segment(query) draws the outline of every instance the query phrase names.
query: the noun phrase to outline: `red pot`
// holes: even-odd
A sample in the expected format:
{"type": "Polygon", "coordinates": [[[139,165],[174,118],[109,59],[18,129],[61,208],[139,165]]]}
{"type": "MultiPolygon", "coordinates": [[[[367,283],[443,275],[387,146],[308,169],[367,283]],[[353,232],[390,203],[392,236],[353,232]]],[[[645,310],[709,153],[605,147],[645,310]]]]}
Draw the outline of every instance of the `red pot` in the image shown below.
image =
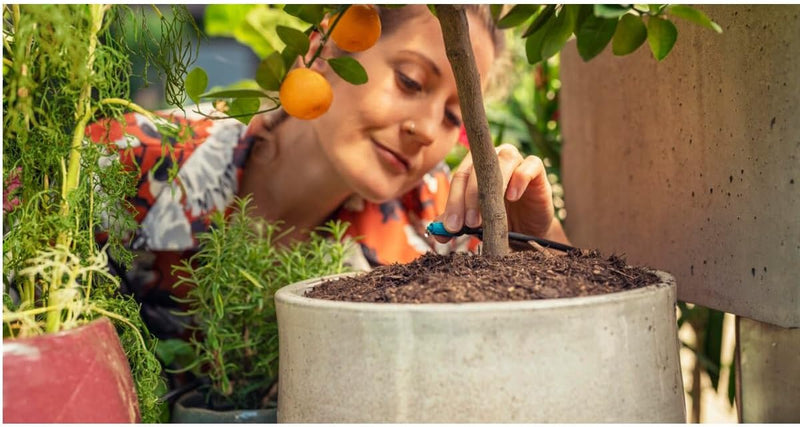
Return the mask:
{"type": "Polygon", "coordinates": [[[140,418],[137,398],[129,366],[113,325],[107,318],[100,318],[84,326],[68,331],[29,338],[3,341],[3,422],[8,423],[116,423],[139,422],[140,418]]]}

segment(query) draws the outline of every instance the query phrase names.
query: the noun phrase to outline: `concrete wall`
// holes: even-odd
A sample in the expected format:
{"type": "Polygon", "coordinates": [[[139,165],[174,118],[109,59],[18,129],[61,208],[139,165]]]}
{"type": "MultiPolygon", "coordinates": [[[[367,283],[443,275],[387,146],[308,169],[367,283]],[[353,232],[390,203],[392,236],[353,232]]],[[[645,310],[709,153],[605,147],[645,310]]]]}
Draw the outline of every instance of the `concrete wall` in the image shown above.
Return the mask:
{"type": "Polygon", "coordinates": [[[564,224],[575,245],[626,254],[629,261],[668,271],[677,277],[679,299],[785,327],[800,327],[800,6],[711,5],[700,8],[722,26],[724,34],[678,21],[679,39],[667,59],[657,64],[646,45],[629,57],[614,57],[609,46],[602,55],[585,64],[571,45],[562,54],[563,179],[568,217],[564,224]]]}
{"type": "Polygon", "coordinates": [[[800,329],[787,329],[740,317],[738,321],[738,358],[739,367],[737,371],[739,386],[737,403],[740,409],[740,420],[745,423],[800,423],[800,371],[800,329]]]}

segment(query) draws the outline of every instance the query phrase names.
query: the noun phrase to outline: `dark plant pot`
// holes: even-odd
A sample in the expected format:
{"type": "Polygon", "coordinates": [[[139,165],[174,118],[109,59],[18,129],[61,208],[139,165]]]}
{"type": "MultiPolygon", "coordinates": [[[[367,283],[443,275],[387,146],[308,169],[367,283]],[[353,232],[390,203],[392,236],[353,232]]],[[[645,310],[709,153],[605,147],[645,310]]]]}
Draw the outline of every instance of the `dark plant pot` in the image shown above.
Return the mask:
{"type": "Polygon", "coordinates": [[[277,423],[277,408],[273,408],[254,410],[232,410],[222,411],[212,410],[207,408],[202,393],[195,391],[191,391],[180,397],[176,402],[173,409],[171,422],[178,423],[277,423]]]}
{"type": "Polygon", "coordinates": [[[108,318],[101,318],[83,326],[72,330],[35,337],[10,340],[4,340],[3,351],[3,421],[7,423],[124,423],[141,422],[136,392],[128,363],[113,325],[108,318]]]}

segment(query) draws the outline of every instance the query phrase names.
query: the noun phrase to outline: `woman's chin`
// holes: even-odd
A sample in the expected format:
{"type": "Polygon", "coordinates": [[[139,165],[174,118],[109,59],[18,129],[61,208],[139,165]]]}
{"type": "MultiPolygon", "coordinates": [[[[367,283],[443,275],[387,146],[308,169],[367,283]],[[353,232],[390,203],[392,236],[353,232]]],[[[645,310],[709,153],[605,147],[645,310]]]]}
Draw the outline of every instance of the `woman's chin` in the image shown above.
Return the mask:
{"type": "Polygon", "coordinates": [[[357,191],[358,195],[367,201],[378,204],[383,203],[396,198],[404,194],[396,187],[388,186],[378,186],[371,182],[372,185],[364,186],[357,191]]]}

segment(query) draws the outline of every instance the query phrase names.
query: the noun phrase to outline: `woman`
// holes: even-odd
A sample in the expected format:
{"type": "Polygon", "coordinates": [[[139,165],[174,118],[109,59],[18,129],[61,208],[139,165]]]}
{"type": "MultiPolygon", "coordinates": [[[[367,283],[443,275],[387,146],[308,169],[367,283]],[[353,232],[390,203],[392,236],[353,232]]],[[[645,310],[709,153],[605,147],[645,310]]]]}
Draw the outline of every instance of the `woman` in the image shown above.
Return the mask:
{"type": "MultiPolygon", "coordinates": [[[[140,115],[129,114],[127,130],[111,129],[110,135],[100,123],[89,131],[95,140],[108,139],[125,148],[122,160],[142,167],[140,190],[135,202],[141,227],[133,241],[133,248],[149,252],[139,254],[133,270],[127,274],[129,285],[143,303],[143,314],[156,335],[163,338],[183,334],[183,328],[168,314],[174,304],[169,295],[172,290],[171,265],[196,250],[195,234],[208,228],[208,213],[227,208],[235,195],[253,194],[254,214],[294,228],[289,238],[303,239],[303,233],[335,217],[350,222],[349,235],[361,236],[362,262],[352,262],[358,267],[411,260],[427,250],[444,250],[444,246],[424,236],[424,228],[431,220],[442,219],[449,231],[479,226],[477,184],[469,155],[449,181],[442,161],[457,141],[462,122],[455,80],[446,55],[439,23],[422,4],[381,11],[383,34],[375,46],[354,56],[367,70],[370,82],[357,86],[343,81],[321,60],[313,64],[331,83],[334,95],[329,111],[315,120],[303,121],[278,112],[256,116],[247,127],[233,120],[181,119],[193,129],[190,140],[171,146],[175,160],[164,158],[160,135],[149,121],[140,115]],[[172,179],[168,171],[178,164],[177,179],[172,179]]],[[[550,186],[541,160],[531,156],[523,158],[515,147],[508,145],[497,148],[504,179],[509,229],[566,243],[566,238],[553,210],[550,186]]],[[[468,12],[471,40],[484,88],[502,42],[484,8],[471,7],[468,12]]],[[[331,42],[324,47],[323,58],[342,55],[331,42]]],[[[309,52],[315,52],[319,38],[314,38],[309,52]]]]}

